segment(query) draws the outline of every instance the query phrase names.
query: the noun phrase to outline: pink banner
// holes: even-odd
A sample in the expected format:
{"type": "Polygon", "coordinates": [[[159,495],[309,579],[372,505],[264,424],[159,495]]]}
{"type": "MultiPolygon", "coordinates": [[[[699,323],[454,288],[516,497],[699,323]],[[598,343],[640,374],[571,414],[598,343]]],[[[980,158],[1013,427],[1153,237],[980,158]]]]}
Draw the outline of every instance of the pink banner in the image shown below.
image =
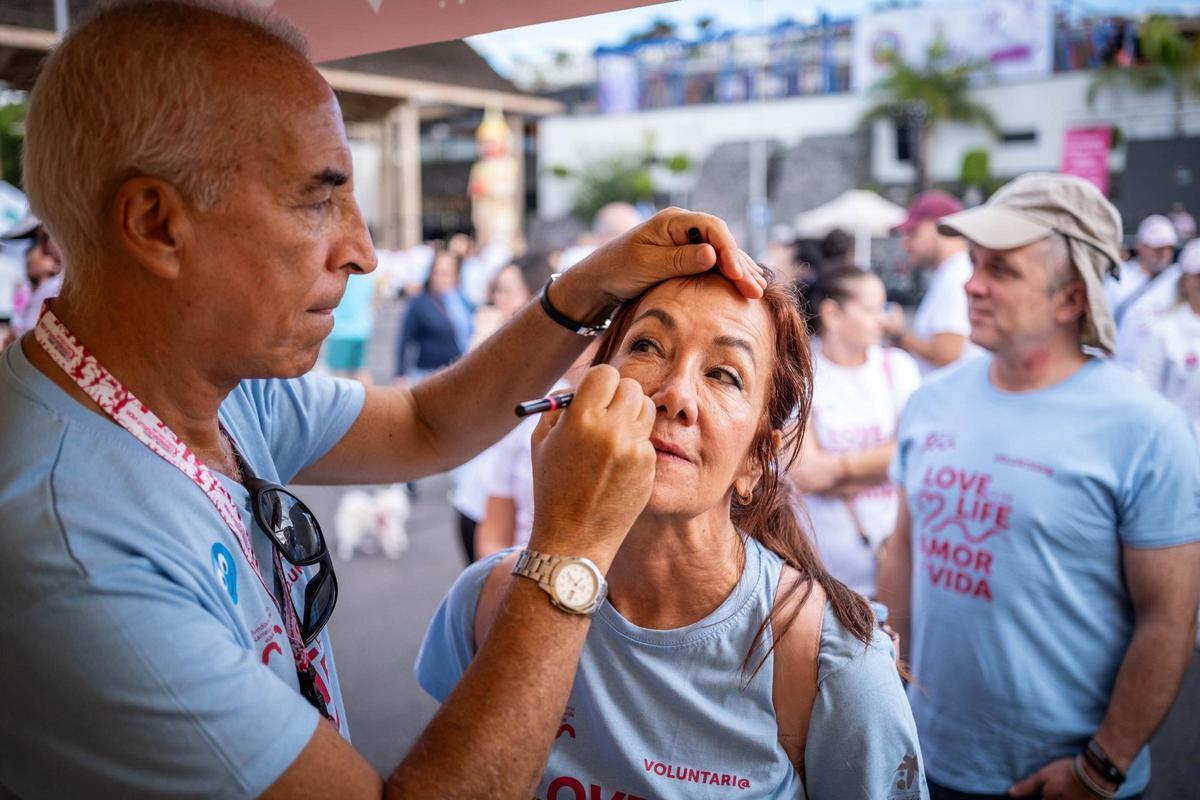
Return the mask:
{"type": "Polygon", "coordinates": [[[1093,183],[1107,196],[1109,187],[1108,159],[1111,147],[1112,129],[1106,126],[1066,129],[1061,169],[1062,173],[1081,177],[1093,183]]]}
{"type": "Polygon", "coordinates": [[[309,40],[313,62],[319,62],[447,40],[550,21],[591,15],[660,3],[665,0],[466,0],[242,0],[248,4],[269,9],[287,18],[301,30],[309,40]]]}

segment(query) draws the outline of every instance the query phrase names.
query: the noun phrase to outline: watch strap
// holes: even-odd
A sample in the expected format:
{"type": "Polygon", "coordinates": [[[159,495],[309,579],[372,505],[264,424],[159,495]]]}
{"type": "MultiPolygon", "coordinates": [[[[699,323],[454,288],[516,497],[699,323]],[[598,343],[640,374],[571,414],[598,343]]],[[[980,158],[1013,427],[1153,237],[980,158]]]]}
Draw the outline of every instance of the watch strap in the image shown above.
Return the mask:
{"type": "Polygon", "coordinates": [[[611,324],[613,315],[619,306],[612,307],[604,319],[594,324],[582,323],[572,319],[561,312],[550,301],[548,291],[550,287],[560,275],[556,272],[550,278],[539,293],[539,302],[543,310],[551,320],[575,334],[587,337],[596,337],[606,332],[611,324]]]}
{"type": "Polygon", "coordinates": [[[530,578],[544,588],[549,588],[550,576],[554,566],[562,560],[563,556],[543,554],[526,548],[521,553],[513,569],[512,574],[530,578]]]}
{"type": "Polygon", "coordinates": [[[607,594],[607,583],[598,567],[588,558],[546,554],[524,548],[520,553],[511,574],[531,579],[550,596],[552,604],[557,608],[571,614],[590,616],[601,606],[607,594]],[[598,584],[596,594],[587,608],[573,608],[560,601],[551,580],[555,567],[564,562],[573,562],[584,565],[594,573],[598,584]]]}

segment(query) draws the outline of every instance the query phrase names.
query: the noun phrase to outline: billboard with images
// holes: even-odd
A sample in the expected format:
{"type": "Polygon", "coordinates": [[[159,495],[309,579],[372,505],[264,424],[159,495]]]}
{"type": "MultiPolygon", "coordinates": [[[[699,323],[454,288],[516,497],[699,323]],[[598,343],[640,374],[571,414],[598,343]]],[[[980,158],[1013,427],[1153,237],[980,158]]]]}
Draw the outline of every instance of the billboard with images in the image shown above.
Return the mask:
{"type": "Polygon", "coordinates": [[[930,45],[940,37],[945,41],[955,60],[984,62],[991,66],[991,74],[998,78],[1024,78],[1050,75],[1053,64],[1053,10],[1051,0],[978,0],[970,4],[932,5],[888,10],[865,15],[856,22],[854,38],[853,85],[856,91],[867,91],[888,74],[882,55],[893,49],[908,63],[923,64],[930,45]]]}

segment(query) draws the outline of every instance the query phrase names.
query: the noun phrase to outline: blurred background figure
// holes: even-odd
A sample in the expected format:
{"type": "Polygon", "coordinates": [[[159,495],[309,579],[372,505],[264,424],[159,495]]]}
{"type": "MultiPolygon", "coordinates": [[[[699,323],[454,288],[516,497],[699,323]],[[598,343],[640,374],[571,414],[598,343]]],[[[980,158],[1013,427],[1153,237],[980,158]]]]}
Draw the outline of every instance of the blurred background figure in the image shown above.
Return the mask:
{"type": "MultiPolygon", "coordinates": [[[[473,348],[501,327],[525,305],[526,305],[549,279],[552,270],[546,253],[529,253],[501,269],[492,282],[488,304],[478,309],[473,320],[473,331],[468,350],[473,348]]],[[[468,565],[476,559],[476,535],[478,525],[484,518],[488,502],[488,476],[493,453],[503,445],[504,440],[451,472],[449,499],[455,510],[458,532],[465,561],[468,565]]]]}
{"type": "Polygon", "coordinates": [[[374,330],[374,309],[376,294],[376,278],[372,275],[352,275],[348,280],[341,301],[333,310],[334,327],[326,343],[325,354],[326,364],[332,373],[340,377],[352,378],[369,385],[372,381],[366,362],[367,347],[374,330]]]}
{"type": "Polygon", "coordinates": [[[875,596],[877,553],[894,528],[898,505],[897,488],[887,480],[887,468],[895,448],[895,433],[901,409],[922,380],[915,360],[900,349],[881,346],[885,308],[884,283],[872,273],[852,267],[841,267],[825,272],[807,294],[813,332],[814,389],[812,412],[800,455],[790,475],[802,495],[800,519],[809,518],[811,534],[830,573],[867,597],[875,596]]]}
{"type": "Polygon", "coordinates": [[[580,236],[576,244],[563,250],[557,266],[559,271],[564,271],[583,259],[601,245],[631,229],[643,221],[643,214],[629,202],[611,202],[600,208],[596,213],[591,232],[580,236]]]}
{"type": "Polygon", "coordinates": [[[497,108],[488,108],[476,132],[476,145],[479,158],[471,168],[468,189],[472,202],[471,220],[481,247],[497,244],[510,248],[514,234],[520,229],[520,164],[512,152],[512,133],[502,113],[497,108]]]}
{"type": "Polygon", "coordinates": [[[475,242],[463,234],[456,234],[450,241],[451,245],[457,240],[465,239],[470,247],[461,255],[460,284],[460,292],[471,306],[477,308],[482,307],[489,303],[489,295],[495,278],[502,269],[526,252],[525,239],[519,231],[504,240],[495,240],[484,246],[476,247],[475,242]]]}
{"type": "Polygon", "coordinates": [[[473,329],[468,349],[472,348],[496,331],[537,294],[553,273],[547,253],[537,252],[521,256],[501,269],[491,282],[486,304],[478,308],[473,319],[473,329]]]}
{"type": "Polygon", "coordinates": [[[935,369],[953,363],[969,353],[978,352],[968,341],[970,330],[964,286],[972,271],[966,241],[960,237],[943,235],[937,228],[938,218],[963,210],[960,201],[943,190],[931,190],[917,195],[909,206],[907,219],[892,231],[901,235],[904,248],[913,268],[929,270],[932,274],[927,289],[909,324],[900,308],[895,306],[884,320],[884,331],[894,344],[914,356],[923,376],[935,369]]]}
{"type": "MultiPolygon", "coordinates": [[[[479,560],[506,548],[526,545],[532,529],[534,506],[531,444],[531,435],[539,420],[537,415],[528,418],[486,452],[478,474],[486,493],[485,512],[478,526],[474,546],[474,559],[479,560]]],[[[552,389],[551,393],[566,391],[579,383],[600,346],[597,340],[584,351],[552,389]]]]}
{"type": "Polygon", "coordinates": [[[796,232],[788,225],[777,225],[772,227],[767,247],[766,265],[770,267],[781,281],[788,284],[794,283],[802,276],[797,259],[798,250],[796,232]]]}
{"type": "Polygon", "coordinates": [[[1152,326],[1147,340],[1142,347],[1137,360],[1139,373],[1146,382],[1187,413],[1196,431],[1200,435],[1200,240],[1193,240],[1182,251],[1179,260],[1181,275],[1177,283],[1175,302],[1152,326]]]}
{"type": "Polygon", "coordinates": [[[1183,203],[1177,202],[1172,204],[1172,209],[1169,217],[1176,230],[1180,241],[1186,241],[1196,236],[1197,228],[1195,218],[1186,209],[1183,203]]]}
{"type": "Polygon", "coordinates": [[[1175,263],[1175,249],[1178,243],[1178,237],[1174,225],[1163,215],[1153,215],[1143,220],[1138,229],[1135,259],[1124,266],[1120,274],[1122,284],[1129,275],[1132,288],[1122,295],[1112,307],[1117,329],[1114,362],[1130,370],[1136,370],[1139,354],[1149,340],[1152,327],[1176,302],[1180,267],[1175,263]]]}
{"type": "Polygon", "coordinates": [[[430,373],[451,363],[463,354],[470,339],[471,325],[471,309],[459,291],[459,258],[445,249],[436,253],[422,292],[413,297],[408,306],[397,343],[396,376],[410,384],[418,381],[430,373]]]}
{"type": "Polygon", "coordinates": [[[819,271],[836,270],[845,267],[851,267],[856,266],[856,255],[854,251],[854,237],[843,228],[834,228],[821,239],[819,246],[821,261],[819,271]]]}
{"type": "Polygon", "coordinates": [[[29,239],[31,243],[25,254],[25,277],[12,294],[12,315],[3,346],[7,346],[36,325],[43,302],[58,295],[63,279],[63,266],[62,257],[58,247],[35,216],[30,215],[0,235],[1,239],[12,240],[29,239]]]}
{"type": "Polygon", "coordinates": [[[1144,218],[1138,227],[1135,239],[1135,257],[1121,265],[1117,279],[1110,276],[1106,279],[1105,294],[1118,327],[1131,305],[1155,284],[1175,258],[1175,251],[1179,238],[1175,225],[1165,216],[1156,214],[1144,218]]]}

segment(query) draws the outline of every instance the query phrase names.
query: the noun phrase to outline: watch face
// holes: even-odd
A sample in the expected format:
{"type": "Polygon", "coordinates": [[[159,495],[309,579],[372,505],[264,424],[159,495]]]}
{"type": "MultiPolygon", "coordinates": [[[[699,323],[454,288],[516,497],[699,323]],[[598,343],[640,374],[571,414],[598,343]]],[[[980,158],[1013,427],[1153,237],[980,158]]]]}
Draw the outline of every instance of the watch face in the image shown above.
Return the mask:
{"type": "Polygon", "coordinates": [[[553,587],[557,601],[570,608],[580,610],[587,608],[594,600],[599,589],[599,585],[595,574],[584,565],[576,563],[563,564],[555,573],[553,587]]]}

